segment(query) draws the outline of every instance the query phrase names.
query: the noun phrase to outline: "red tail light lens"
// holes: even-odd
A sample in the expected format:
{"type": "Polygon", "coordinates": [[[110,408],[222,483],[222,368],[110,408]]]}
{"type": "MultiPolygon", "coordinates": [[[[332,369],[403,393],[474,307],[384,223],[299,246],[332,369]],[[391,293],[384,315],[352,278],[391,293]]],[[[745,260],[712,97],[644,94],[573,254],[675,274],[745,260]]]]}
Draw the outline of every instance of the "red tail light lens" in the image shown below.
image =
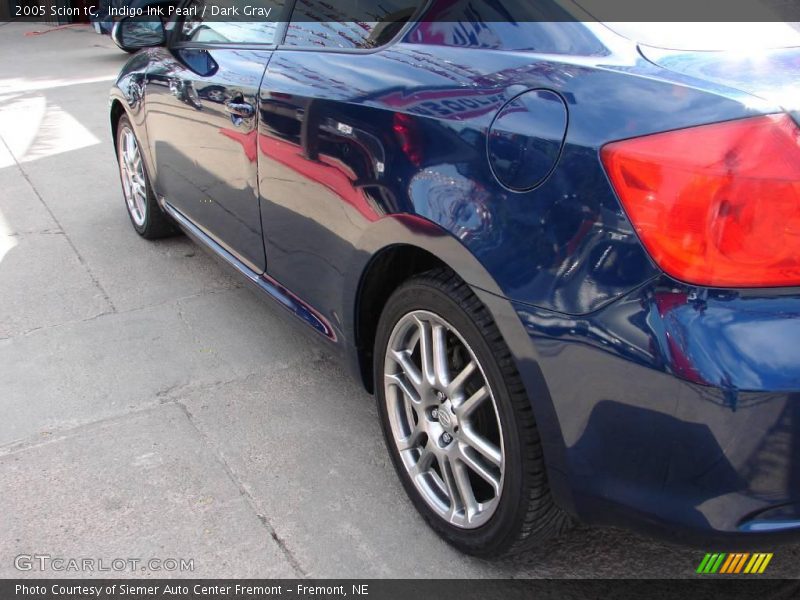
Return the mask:
{"type": "Polygon", "coordinates": [[[631,221],[650,255],[665,272],[682,281],[699,285],[733,287],[800,286],[800,129],[788,115],[769,115],[669,132],[607,144],[601,151],[602,161],[631,221]]]}

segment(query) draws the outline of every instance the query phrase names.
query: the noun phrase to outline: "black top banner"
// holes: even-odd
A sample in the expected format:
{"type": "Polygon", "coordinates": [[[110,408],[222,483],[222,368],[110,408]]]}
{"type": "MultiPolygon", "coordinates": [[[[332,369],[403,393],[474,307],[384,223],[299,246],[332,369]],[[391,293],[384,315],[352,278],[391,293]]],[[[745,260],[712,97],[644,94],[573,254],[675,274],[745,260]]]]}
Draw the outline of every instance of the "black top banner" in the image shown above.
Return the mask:
{"type": "Polygon", "coordinates": [[[12,20],[46,20],[54,17],[66,19],[98,15],[115,19],[148,16],[169,19],[178,17],[206,21],[297,23],[335,22],[340,23],[402,23],[412,20],[423,22],[492,22],[513,23],[579,21],[667,23],[686,22],[800,22],[800,0],[383,0],[379,1],[365,0],[96,0],[76,9],[69,0],[0,0],[10,6],[12,20]],[[78,15],[69,11],[83,11],[78,15]]]}

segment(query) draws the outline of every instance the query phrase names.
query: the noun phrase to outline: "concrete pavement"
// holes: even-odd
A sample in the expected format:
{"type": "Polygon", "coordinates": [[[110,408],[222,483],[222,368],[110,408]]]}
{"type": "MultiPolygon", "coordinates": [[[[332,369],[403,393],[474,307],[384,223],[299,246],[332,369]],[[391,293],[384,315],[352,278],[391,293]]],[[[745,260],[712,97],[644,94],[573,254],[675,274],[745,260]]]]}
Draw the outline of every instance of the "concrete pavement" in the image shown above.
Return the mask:
{"type": "MultiPolygon", "coordinates": [[[[107,90],[127,56],[84,26],[55,30],[41,24],[0,24],[0,298],[0,577],[25,576],[13,567],[16,555],[39,553],[62,557],[194,559],[194,572],[139,570],[121,575],[225,577],[691,577],[704,552],[652,541],[627,532],[580,528],[534,552],[511,560],[489,563],[460,555],[435,536],[414,512],[393,472],[383,445],[373,399],[311,343],[295,333],[279,311],[257,297],[183,236],[154,243],[141,240],[130,226],[121,195],[108,126],[107,90]]],[[[798,546],[776,548],[769,575],[797,576],[798,546]]],[[[32,576],[59,576],[56,572],[32,572],[32,576]]]]}

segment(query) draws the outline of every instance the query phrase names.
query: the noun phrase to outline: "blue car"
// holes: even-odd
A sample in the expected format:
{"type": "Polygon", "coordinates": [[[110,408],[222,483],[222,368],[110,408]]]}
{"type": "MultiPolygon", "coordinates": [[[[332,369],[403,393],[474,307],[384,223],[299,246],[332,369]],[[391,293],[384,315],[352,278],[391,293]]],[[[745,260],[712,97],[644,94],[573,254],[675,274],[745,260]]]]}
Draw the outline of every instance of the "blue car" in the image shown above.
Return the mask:
{"type": "Polygon", "coordinates": [[[798,538],[800,509],[800,112],[800,33],[788,23],[671,24],[597,23],[581,11],[581,1],[384,0],[379,3],[257,0],[273,17],[221,22],[201,18],[204,0],[191,0],[166,24],[134,18],[121,21],[114,37],[124,47],[144,48],[125,65],[111,93],[110,119],[127,210],[136,233],[150,240],[183,230],[281,307],[374,393],[389,455],[408,496],[428,524],[451,544],[472,555],[494,556],[522,551],[580,522],[631,528],[706,547],[745,546],[798,538]],[[350,20],[330,7],[368,6],[364,18],[350,20]]]}

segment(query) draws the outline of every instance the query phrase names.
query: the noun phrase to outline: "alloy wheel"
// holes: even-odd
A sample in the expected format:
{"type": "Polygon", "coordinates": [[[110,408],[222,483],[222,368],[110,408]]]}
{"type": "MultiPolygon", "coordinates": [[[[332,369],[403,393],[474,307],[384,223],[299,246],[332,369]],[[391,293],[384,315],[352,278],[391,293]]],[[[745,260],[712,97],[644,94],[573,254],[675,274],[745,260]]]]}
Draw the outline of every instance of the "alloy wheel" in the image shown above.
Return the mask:
{"type": "Polygon", "coordinates": [[[502,429],[492,389],[474,352],[455,328],[439,316],[429,311],[417,310],[404,315],[396,324],[389,338],[384,367],[384,388],[392,436],[403,465],[416,488],[426,502],[442,519],[459,528],[474,529],[486,523],[495,512],[503,489],[505,460],[502,429]]]}
{"type": "Polygon", "coordinates": [[[124,195],[128,210],[134,223],[138,227],[143,227],[147,216],[147,186],[143,162],[138,143],[132,131],[128,126],[124,126],[120,134],[119,153],[119,164],[124,195]]]}

